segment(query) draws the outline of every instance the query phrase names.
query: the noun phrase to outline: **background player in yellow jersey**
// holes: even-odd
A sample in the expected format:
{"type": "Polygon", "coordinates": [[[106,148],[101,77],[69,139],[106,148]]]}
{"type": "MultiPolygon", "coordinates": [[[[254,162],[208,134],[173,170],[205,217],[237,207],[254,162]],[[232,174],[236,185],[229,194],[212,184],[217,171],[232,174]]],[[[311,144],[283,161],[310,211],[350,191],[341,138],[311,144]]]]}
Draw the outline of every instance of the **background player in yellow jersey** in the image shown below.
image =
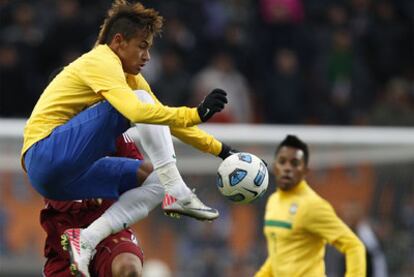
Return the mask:
{"type": "Polygon", "coordinates": [[[203,204],[185,184],[177,170],[171,134],[202,151],[224,158],[230,154],[232,149],[200,129],[195,125],[207,121],[215,113],[221,111],[227,102],[226,93],[219,89],[213,90],[197,108],[182,107],[174,108],[162,105],[152,92],[150,87],[140,72],[150,59],[149,51],[153,43],[153,38],[161,31],[163,20],[156,10],[144,8],[140,3],[132,4],[117,0],[109,11],[103,24],[95,47],[65,67],[50,83],[40,97],[25,127],[22,154],[22,163],[34,188],[44,197],[54,200],[71,200],[96,198],[119,199],[105,213],[84,230],[72,230],[66,234],[70,242],[71,257],[77,268],[79,275],[89,276],[88,265],[95,246],[104,238],[123,229],[147,215],[149,210],[161,201],[164,191],[159,189],[158,183],[164,184],[165,194],[163,208],[166,213],[177,213],[203,220],[212,220],[218,217],[218,211],[203,204]],[[137,128],[142,145],[154,166],[154,172],[144,181],[148,183],[137,189],[137,176],[141,161],[128,158],[108,157],[115,149],[116,138],[130,127],[131,123],[141,125],[137,128]]]}
{"type": "Polygon", "coordinates": [[[277,148],[273,167],[278,190],[269,197],[265,211],[264,232],[267,242],[268,256],[265,262],[254,277],[262,277],[269,276],[278,277],[314,277],[325,276],[324,256],[326,243],[331,244],[346,256],[346,277],[361,277],[366,276],[366,261],[364,245],[350,229],[338,217],[330,204],[310,188],[305,179],[308,170],[309,154],[308,146],[294,135],[288,135],[277,148]]]}

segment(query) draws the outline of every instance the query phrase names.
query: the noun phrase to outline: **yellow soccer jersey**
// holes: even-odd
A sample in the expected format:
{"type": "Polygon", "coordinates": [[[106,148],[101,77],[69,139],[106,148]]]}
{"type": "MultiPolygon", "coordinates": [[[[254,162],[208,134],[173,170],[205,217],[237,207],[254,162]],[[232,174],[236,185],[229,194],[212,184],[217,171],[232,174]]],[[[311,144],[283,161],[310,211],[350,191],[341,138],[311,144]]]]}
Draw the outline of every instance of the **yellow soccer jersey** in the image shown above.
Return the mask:
{"type": "Polygon", "coordinates": [[[265,212],[264,231],[268,248],[268,258],[255,277],[300,277],[320,277],[325,276],[324,256],[326,243],[330,243],[346,255],[347,277],[361,277],[365,276],[366,267],[364,246],[352,231],[338,218],[330,204],[314,192],[304,180],[298,186],[289,191],[278,190],[271,195],[267,203],[265,212]]]}
{"type": "Polygon", "coordinates": [[[22,150],[22,155],[35,143],[49,135],[56,127],[64,124],[81,111],[99,101],[106,99],[122,114],[132,122],[160,124],[170,125],[174,134],[204,151],[210,152],[216,155],[220,152],[221,144],[197,128],[183,129],[201,122],[196,108],[189,108],[185,107],[173,108],[162,105],[158,102],[154,105],[140,102],[131,89],[142,89],[150,91],[149,85],[141,75],[125,77],[120,59],[107,45],[99,45],[64,68],[62,72],[58,74],[45,90],[38,101],[26,125],[24,133],[24,142],[22,150]]]}
{"type": "MultiPolygon", "coordinates": [[[[184,127],[170,126],[170,130],[172,135],[176,137],[185,143],[189,144],[198,149],[204,152],[210,153],[216,156],[220,153],[222,144],[212,136],[196,126],[188,127],[184,127]]],[[[128,75],[127,77],[127,81],[130,87],[134,90],[141,89],[147,91],[152,97],[156,103],[161,104],[152,91],[149,85],[141,75],[134,76],[128,75]]]]}

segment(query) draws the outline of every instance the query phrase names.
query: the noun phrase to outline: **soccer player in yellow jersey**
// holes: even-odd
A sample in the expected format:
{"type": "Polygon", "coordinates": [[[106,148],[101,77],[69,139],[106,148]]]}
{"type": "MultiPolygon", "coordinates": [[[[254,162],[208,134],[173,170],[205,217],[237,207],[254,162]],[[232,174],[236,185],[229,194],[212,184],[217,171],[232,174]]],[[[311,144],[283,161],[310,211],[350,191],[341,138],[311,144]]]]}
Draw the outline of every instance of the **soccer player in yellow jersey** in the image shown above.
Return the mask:
{"type": "Polygon", "coordinates": [[[88,265],[95,246],[104,238],[123,229],[146,216],[151,209],[163,200],[163,209],[168,214],[183,214],[202,220],[212,220],[218,217],[218,211],[203,204],[184,182],[177,169],[171,134],[202,151],[224,158],[231,154],[231,148],[195,126],[206,121],[217,112],[221,111],[227,102],[226,93],[219,89],[213,90],[197,108],[181,107],[175,108],[162,105],[155,96],[140,71],[150,59],[150,51],[154,37],[161,32],[163,20],[156,10],[146,8],[140,3],[129,3],[123,0],[117,0],[110,9],[101,29],[95,47],[65,67],[49,84],[40,97],[25,127],[22,154],[22,164],[33,186],[43,197],[54,200],[69,200],[99,198],[119,199],[105,213],[87,228],[64,234],[70,241],[71,258],[78,276],[89,276],[88,265]],[[108,156],[115,151],[115,139],[132,125],[136,125],[143,148],[154,166],[154,172],[150,174],[141,187],[137,188],[140,160],[108,156]],[[159,183],[165,186],[159,189],[159,183]]]}
{"type": "Polygon", "coordinates": [[[264,231],[267,242],[268,256],[265,262],[254,277],[320,277],[325,276],[324,256],[326,243],[331,244],[346,256],[346,277],[361,277],[366,276],[366,261],[364,245],[343,221],[338,217],[330,204],[309,187],[305,179],[308,169],[309,155],[308,146],[294,135],[288,135],[277,148],[273,167],[278,190],[269,197],[265,210],[264,231]]]}

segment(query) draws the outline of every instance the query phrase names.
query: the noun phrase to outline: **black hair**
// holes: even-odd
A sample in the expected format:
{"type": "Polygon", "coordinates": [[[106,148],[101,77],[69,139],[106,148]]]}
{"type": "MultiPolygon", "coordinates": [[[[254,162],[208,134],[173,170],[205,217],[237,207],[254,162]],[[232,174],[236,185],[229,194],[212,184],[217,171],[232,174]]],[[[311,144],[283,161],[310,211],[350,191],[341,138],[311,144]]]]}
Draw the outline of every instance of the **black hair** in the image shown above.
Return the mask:
{"type": "Polygon", "coordinates": [[[304,160],[306,165],[308,165],[309,159],[309,152],[308,145],[297,137],[298,136],[292,135],[287,135],[285,139],[280,143],[276,149],[275,154],[276,156],[283,146],[295,148],[303,151],[304,155],[304,160]]]}

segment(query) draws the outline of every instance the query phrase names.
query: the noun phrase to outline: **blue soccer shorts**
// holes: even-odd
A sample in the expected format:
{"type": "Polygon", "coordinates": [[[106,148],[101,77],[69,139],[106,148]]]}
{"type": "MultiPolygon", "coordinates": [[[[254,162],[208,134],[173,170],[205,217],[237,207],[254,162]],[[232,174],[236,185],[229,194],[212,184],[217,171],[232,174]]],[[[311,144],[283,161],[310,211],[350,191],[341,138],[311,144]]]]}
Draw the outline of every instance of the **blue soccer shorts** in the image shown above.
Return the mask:
{"type": "Polygon", "coordinates": [[[44,197],[54,200],[70,200],[94,198],[103,198],[116,199],[124,192],[137,186],[136,172],[143,161],[128,158],[116,157],[109,157],[116,152],[116,138],[130,127],[129,121],[107,102],[103,101],[81,112],[65,124],[55,128],[49,136],[39,141],[29,148],[24,157],[25,164],[31,184],[44,197]]]}

